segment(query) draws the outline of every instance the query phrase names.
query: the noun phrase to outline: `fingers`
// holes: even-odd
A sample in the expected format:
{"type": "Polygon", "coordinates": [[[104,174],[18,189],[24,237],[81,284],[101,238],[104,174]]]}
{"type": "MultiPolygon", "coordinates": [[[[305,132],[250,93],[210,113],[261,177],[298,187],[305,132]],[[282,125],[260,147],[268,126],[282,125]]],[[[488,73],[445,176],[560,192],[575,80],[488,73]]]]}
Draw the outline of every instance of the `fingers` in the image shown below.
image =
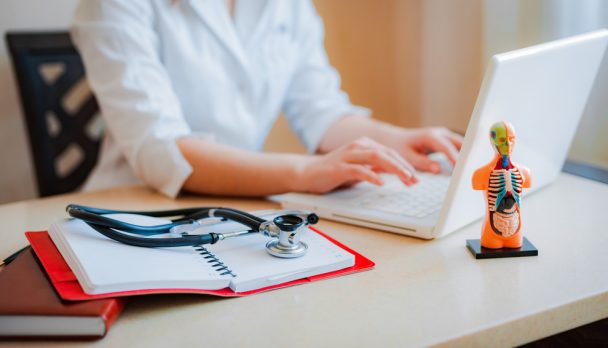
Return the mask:
{"type": "Polygon", "coordinates": [[[457,133],[455,133],[447,129],[445,129],[444,137],[445,136],[459,151],[461,148],[464,140],[463,136],[457,133]]]}
{"type": "Polygon", "coordinates": [[[448,158],[452,165],[455,165],[458,155],[458,150],[454,144],[453,144],[445,138],[439,137],[433,140],[435,141],[431,144],[431,148],[435,151],[443,152],[448,158]]]}
{"type": "Polygon", "coordinates": [[[410,185],[414,183],[414,173],[415,171],[409,163],[405,165],[400,161],[387,152],[377,149],[371,149],[362,149],[352,150],[344,154],[344,159],[346,162],[360,165],[368,166],[379,169],[379,171],[397,175],[403,182],[410,185]]]}
{"type": "Polygon", "coordinates": [[[403,150],[403,156],[418,169],[437,174],[441,172],[441,167],[440,163],[431,159],[427,155],[431,152],[442,152],[453,165],[455,165],[459,151],[463,143],[463,137],[458,134],[451,131],[446,128],[438,127],[434,128],[423,128],[416,130],[412,139],[406,142],[406,146],[403,150]]]}
{"type": "Polygon", "coordinates": [[[419,182],[416,176],[416,171],[415,167],[406,160],[405,159],[399,152],[393,149],[388,148],[387,150],[389,155],[395,160],[403,167],[407,169],[411,174],[411,178],[415,180],[415,182],[419,182]]]}
{"type": "Polygon", "coordinates": [[[354,142],[355,147],[350,147],[354,149],[360,148],[376,150],[386,154],[394,160],[399,164],[410,172],[411,176],[415,177],[416,170],[415,170],[414,166],[409,163],[399,152],[394,149],[381,144],[372,140],[368,138],[364,137],[354,142]]]}
{"type": "Polygon", "coordinates": [[[365,166],[361,165],[353,164],[344,164],[341,169],[342,175],[342,183],[350,183],[362,181],[366,181],[379,186],[383,185],[384,181],[380,177],[379,175],[369,168],[365,166]]]}
{"type": "MultiPolygon", "coordinates": [[[[425,147],[429,148],[433,152],[441,152],[445,154],[452,165],[455,165],[458,155],[458,151],[462,144],[462,140],[461,137],[445,128],[431,128],[426,131],[423,139],[425,147]]],[[[439,167],[439,163],[433,161],[439,167]]]]}
{"type": "Polygon", "coordinates": [[[364,139],[350,144],[348,150],[343,153],[343,160],[350,163],[368,166],[380,171],[397,175],[406,185],[412,185],[418,181],[415,175],[415,168],[408,162],[396,151],[370,140],[364,139]]]}
{"type": "Polygon", "coordinates": [[[437,174],[441,172],[441,165],[437,162],[430,159],[426,154],[422,154],[415,152],[411,152],[408,156],[408,158],[413,165],[420,170],[430,172],[430,173],[437,174]]]}

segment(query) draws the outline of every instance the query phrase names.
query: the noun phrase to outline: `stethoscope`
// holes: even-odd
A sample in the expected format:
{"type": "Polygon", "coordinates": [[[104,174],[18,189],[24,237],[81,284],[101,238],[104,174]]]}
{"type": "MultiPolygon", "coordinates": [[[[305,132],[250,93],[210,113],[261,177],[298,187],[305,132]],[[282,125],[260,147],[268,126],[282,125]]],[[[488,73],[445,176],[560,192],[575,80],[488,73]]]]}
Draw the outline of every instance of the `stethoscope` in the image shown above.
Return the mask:
{"type": "Polygon", "coordinates": [[[105,236],[118,242],[139,247],[171,247],[194,246],[205,244],[214,244],[221,240],[255,233],[259,233],[272,238],[266,245],[267,252],[274,256],[284,258],[293,258],[303,256],[309,248],[300,238],[309,225],[316,224],[319,219],[316,214],[305,211],[284,211],[278,216],[271,220],[267,220],[253,214],[231,208],[217,207],[204,207],[159,211],[122,211],[89,207],[70,203],[65,210],[72,217],[82,220],[95,230],[105,236]],[[219,218],[223,221],[230,220],[246,226],[250,230],[232,232],[196,234],[188,234],[208,224],[213,218],[219,218]],[[170,223],[151,226],[143,226],[122,221],[106,216],[110,214],[133,214],[154,217],[171,217],[170,223]],[[171,236],[164,238],[149,237],[162,234],[168,234],[171,236]]]}

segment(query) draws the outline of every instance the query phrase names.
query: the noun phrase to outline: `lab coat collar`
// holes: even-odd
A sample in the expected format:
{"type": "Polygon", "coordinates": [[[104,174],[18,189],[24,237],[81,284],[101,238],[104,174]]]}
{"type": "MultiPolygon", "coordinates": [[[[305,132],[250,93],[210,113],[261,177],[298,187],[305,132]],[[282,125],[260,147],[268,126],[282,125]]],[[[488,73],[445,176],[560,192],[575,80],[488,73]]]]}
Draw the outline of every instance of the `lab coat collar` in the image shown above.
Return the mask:
{"type": "MultiPolygon", "coordinates": [[[[245,44],[239,38],[233,23],[226,8],[213,8],[216,6],[224,6],[220,1],[214,0],[189,0],[190,5],[206,24],[218,39],[236,59],[245,70],[249,72],[250,64],[245,53],[245,44]]],[[[273,1],[269,0],[265,5],[254,31],[251,37],[249,38],[248,43],[252,43],[258,37],[269,19],[273,1]]]]}
{"type": "Polygon", "coordinates": [[[263,11],[260,15],[252,33],[248,40],[244,44],[246,48],[249,45],[253,44],[257,41],[264,31],[265,28],[269,25],[267,22],[271,21],[271,13],[275,11],[276,2],[272,0],[267,0],[264,5],[263,11]]]}
{"type": "Polygon", "coordinates": [[[217,0],[189,0],[190,5],[203,20],[207,24],[209,28],[215,35],[218,40],[225,45],[228,50],[232,53],[239,63],[245,67],[249,65],[243,50],[243,47],[239,39],[233,24],[231,22],[228,11],[224,8],[214,8],[215,6],[220,7],[221,5],[217,0]]]}

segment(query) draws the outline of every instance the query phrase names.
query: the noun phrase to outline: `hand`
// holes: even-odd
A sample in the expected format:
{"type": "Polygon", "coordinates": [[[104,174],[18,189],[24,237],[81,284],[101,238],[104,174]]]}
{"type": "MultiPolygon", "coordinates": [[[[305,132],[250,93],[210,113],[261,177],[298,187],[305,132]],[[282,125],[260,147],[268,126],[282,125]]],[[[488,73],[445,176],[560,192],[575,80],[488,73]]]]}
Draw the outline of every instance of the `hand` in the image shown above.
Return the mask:
{"type": "Polygon", "coordinates": [[[390,147],[397,149],[401,155],[417,169],[437,174],[442,170],[439,163],[430,159],[427,154],[434,152],[440,152],[445,154],[450,162],[455,165],[458,154],[463,142],[462,136],[445,128],[433,127],[411,129],[395,128],[389,133],[385,139],[384,144],[390,147]]]}
{"type": "Polygon", "coordinates": [[[366,181],[376,185],[382,185],[384,182],[378,174],[382,172],[395,174],[408,186],[417,182],[414,167],[395,150],[383,145],[368,138],[363,137],[323,155],[319,155],[306,158],[305,163],[298,176],[296,190],[315,193],[325,193],[341,186],[351,185],[362,181],[366,181]]]}

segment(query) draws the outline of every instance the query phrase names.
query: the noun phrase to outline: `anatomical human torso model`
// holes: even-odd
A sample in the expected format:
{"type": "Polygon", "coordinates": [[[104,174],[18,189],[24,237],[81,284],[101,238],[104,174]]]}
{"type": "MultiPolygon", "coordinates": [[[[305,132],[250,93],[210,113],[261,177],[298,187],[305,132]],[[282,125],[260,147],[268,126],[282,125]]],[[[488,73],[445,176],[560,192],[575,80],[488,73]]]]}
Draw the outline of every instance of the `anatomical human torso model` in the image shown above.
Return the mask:
{"type": "Polygon", "coordinates": [[[503,121],[494,124],[491,128],[490,135],[491,142],[496,152],[494,159],[486,165],[477,169],[472,176],[473,190],[484,190],[487,206],[487,213],[482,227],[481,246],[489,249],[510,248],[518,248],[522,246],[523,238],[520,208],[522,189],[531,187],[531,178],[529,170],[525,167],[515,164],[511,160],[511,154],[516,138],[513,127],[510,123],[503,121]]]}

